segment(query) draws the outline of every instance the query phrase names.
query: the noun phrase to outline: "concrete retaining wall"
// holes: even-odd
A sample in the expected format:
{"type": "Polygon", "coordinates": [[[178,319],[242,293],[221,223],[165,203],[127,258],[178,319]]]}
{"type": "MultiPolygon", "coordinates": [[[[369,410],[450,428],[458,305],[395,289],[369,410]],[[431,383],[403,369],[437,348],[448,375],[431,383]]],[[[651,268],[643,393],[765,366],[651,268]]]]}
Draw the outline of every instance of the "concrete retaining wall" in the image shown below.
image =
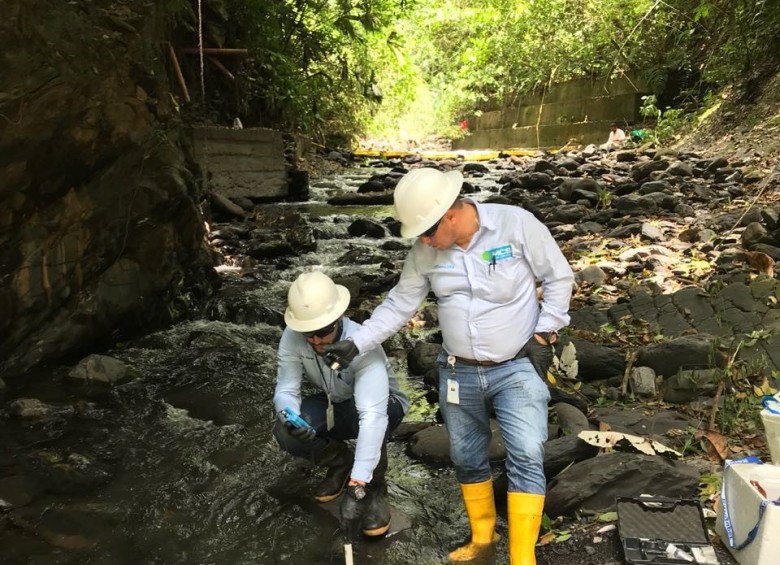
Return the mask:
{"type": "Polygon", "coordinates": [[[194,127],[193,132],[194,156],[206,175],[208,190],[226,197],[243,197],[257,199],[277,199],[286,198],[289,193],[289,166],[285,157],[285,143],[281,132],[263,128],[233,129],[217,127],[194,127]]]}
{"type": "Polygon", "coordinates": [[[627,126],[640,121],[641,96],[647,93],[647,88],[638,77],[621,77],[608,82],[580,79],[557,84],[543,94],[538,93],[521,96],[508,95],[502,103],[493,100],[480,115],[469,117],[469,136],[453,142],[453,149],[492,149],[530,147],[559,147],[573,141],[580,144],[605,143],[609,134],[609,123],[615,121],[627,126]]]}

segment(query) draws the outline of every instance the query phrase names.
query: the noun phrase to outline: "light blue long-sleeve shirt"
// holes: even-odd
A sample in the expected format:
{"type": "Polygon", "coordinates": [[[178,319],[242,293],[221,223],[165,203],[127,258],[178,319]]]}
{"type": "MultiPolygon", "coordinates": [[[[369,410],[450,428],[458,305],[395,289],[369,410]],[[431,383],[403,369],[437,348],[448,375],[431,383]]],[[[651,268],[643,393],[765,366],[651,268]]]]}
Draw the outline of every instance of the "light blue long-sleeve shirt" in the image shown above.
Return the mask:
{"type": "Polygon", "coordinates": [[[471,359],[501,362],[513,358],[535,332],[556,331],[570,322],[568,312],[574,279],[572,270],[547,228],[529,212],[519,207],[496,204],[480,204],[469,200],[478,210],[479,226],[465,250],[454,244],[446,250],[438,250],[417,241],[408,254],[398,283],[352,338],[359,351],[372,349],[399,330],[414,313],[431,288],[438,299],[439,324],[442,332],[444,350],[453,355],[471,359]],[[543,296],[541,305],[537,296],[536,280],[541,281],[543,296]]]}
{"type": "MultiPolygon", "coordinates": [[[[286,328],[282,335],[277,354],[277,382],[273,401],[276,412],[289,407],[300,414],[302,378],[306,378],[317,387],[326,392],[334,403],[345,401],[354,396],[356,408],[359,415],[359,429],[351,478],[370,483],[381,454],[381,450],[388,424],[387,406],[390,394],[399,401],[405,414],[408,409],[408,400],[399,388],[397,379],[382,348],[365,349],[349,366],[338,371],[332,371],[326,361],[315,352],[302,333],[286,328]]],[[[361,325],[344,317],[341,339],[353,336],[361,325]]]]}

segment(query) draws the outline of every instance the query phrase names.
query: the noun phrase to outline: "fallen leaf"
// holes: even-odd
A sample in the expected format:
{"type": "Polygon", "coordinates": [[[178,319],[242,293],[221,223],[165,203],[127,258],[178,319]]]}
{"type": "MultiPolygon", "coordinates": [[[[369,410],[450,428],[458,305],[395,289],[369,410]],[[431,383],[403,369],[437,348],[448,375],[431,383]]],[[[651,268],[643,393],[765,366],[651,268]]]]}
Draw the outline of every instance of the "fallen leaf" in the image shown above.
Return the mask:
{"type": "Polygon", "coordinates": [[[765,274],[770,277],[774,277],[774,271],[775,261],[768,255],[761,252],[747,251],[745,253],[748,265],[765,274]]]}
{"type": "Polygon", "coordinates": [[[705,439],[708,456],[711,461],[723,461],[728,457],[729,453],[728,439],[720,433],[711,430],[709,431],[700,431],[695,434],[696,439],[705,439]]]}
{"type": "Polygon", "coordinates": [[[537,544],[538,545],[547,545],[549,544],[555,539],[556,535],[554,532],[548,532],[541,536],[537,544]]]}
{"type": "Polygon", "coordinates": [[[650,455],[658,455],[671,456],[675,458],[681,458],[682,454],[664,445],[659,442],[638,436],[612,431],[589,431],[585,430],[577,434],[579,438],[588,443],[597,447],[604,448],[626,448],[650,455]]]}
{"type": "Polygon", "coordinates": [[[612,522],[617,521],[618,517],[617,512],[607,512],[599,514],[598,518],[597,518],[599,522],[612,522]]]}

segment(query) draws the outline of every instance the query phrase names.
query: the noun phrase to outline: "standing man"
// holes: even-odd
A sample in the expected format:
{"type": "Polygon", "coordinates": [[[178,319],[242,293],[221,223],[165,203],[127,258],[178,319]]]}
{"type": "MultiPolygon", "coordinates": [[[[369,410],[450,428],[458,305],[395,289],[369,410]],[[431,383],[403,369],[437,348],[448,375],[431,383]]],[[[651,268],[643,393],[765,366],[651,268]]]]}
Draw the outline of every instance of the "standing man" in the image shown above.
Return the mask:
{"type": "Polygon", "coordinates": [[[552,357],[558,329],[566,325],[573,282],[573,272],[547,228],[526,210],[509,205],[483,204],[458,197],[464,177],[457,170],[446,173],[426,168],[410,171],[396,187],[394,199],[403,237],[418,238],[405,261],[400,280],[360,330],[349,337],[324,348],[327,356],[345,366],[371,350],[402,327],[432,289],[438,299],[439,318],[443,339],[443,351],[439,359],[440,404],[450,437],[450,449],[471,527],[471,541],[448,555],[451,562],[469,561],[493,550],[496,514],[488,454],[491,410],[495,412],[507,452],[509,547],[511,565],[535,565],[535,546],[542,517],[546,485],[543,469],[543,445],[547,437],[547,404],[550,397],[545,379],[552,357]],[[537,281],[541,281],[543,297],[540,303],[537,293],[537,281]]]}
{"type": "Polygon", "coordinates": [[[390,515],[385,478],[387,466],[387,438],[400,422],[408,409],[408,399],[399,389],[397,379],[381,347],[364,349],[365,353],[350,366],[334,372],[322,357],[324,345],[350,338],[361,326],[343,315],[351,301],[349,291],[320,272],[309,272],[299,276],[290,287],[285,318],[287,326],[282,335],[277,354],[278,365],[274,404],[278,418],[273,433],[281,448],[294,456],[310,458],[316,465],[328,468],[325,477],[315,490],[314,499],[322,503],[338,498],[347,484],[347,494],[341,501],[341,523],[343,531],[351,540],[359,530],[369,536],[383,535],[389,529],[390,515]],[[314,429],[297,428],[286,422],[280,412],[290,408],[308,421],[314,429]],[[322,392],[301,399],[301,385],[304,377],[322,392]],[[357,438],[355,453],[344,441],[357,438]]]}

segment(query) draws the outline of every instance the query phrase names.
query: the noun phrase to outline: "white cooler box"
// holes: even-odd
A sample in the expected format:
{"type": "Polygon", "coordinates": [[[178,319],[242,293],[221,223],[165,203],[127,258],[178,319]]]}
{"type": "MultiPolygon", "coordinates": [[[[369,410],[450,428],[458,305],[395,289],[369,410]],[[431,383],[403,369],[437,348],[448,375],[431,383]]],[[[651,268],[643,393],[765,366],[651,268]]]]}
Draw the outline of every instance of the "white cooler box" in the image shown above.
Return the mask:
{"type": "MultiPolygon", "coordinates": [[[[759,507],[764,500],[777,500],[780,496],[780,466],[768,464],[750,463],[731,464],[724,474],[724,485],[729,516],[733,525],[735,544],[740,544],[745,541],[749,533],[759,520],[759,507]],[[750,481],[756,481],[766,493],[765,499],[756,486],[752,485],[750,481]]],[[[753,541],[741,550],[732,549],[729,545],[723,519],[724,509],[719,509],[716,530],[725,545],[741,565],[780,565],[780,506],[767,504],[759,528],[753,541]]]]}
{"type": "Polygon", "coordinates": [[[767,444],[769,449],[773,465],[780,465],[780,414],[775,414],[766,409],[760,412],[767,439],[767,444]]]}

